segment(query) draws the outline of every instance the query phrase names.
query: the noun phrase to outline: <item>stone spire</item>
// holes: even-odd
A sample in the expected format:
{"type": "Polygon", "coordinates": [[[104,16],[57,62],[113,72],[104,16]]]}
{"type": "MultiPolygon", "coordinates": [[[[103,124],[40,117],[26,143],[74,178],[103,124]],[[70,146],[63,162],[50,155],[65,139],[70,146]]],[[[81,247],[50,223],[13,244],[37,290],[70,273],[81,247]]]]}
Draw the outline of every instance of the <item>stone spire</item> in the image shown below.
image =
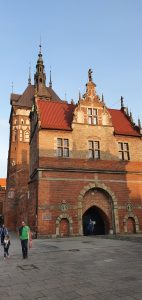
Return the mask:
{"type": "Polygon", "coordinates": [[[79,89],[79,102],[81,99],[81,94],[79,89]]]}
{"type": "Polygon", "coordinates": [[[130,120],[133,124],[134,120],[133,122],[132,112],[130,110],[130,120]]]}
{"type": "Polygon", "coordinates": [[[102,92],[101,104],[102,102],[103,106],[106,106],[104,99],[104,96],[102,92]]]}
{"type": "Polygon", "coordinates": [[[29,72],[28,85],[31,85],[31,64],[29,67],[29,72]]]}
{"type": "Polygon", "coordinates": [[[50,69],[50,76],[49,87],[52,88],[52,84],[51,75],[51,66],[50,69]]]}
{"type": "Polygon", "coordinates": [[[138,126],[141,130],[142,128],[140,118],[138,118],[138,126]]]}
{"type": "Polygon", "coordinates": [[[140,134],[142,135],[142,127],[141,122],[139,116],[138,119],[138,125],[140,134]]]}
{"type": "Polygon", "coordinates": [[[44,67],[42,55],[41,48],[41,42],[39,46],[39,51],[38,58],[36,66],[36,72],[34,76],[34,83],[36,87],[37,85],[37,88],[38,90],[40,85],[45,86],[46,86],[46,75],[44,71],[44,67]]]}
{"type": "Polygon", "coordinates": [[[93,82],[92,81],[92,74],[93,72],[90,68],[88,71],[88,77],[89,81],[93,82]]]}
{"type": "Polygon", "coordinates": [[[121,100],[120,98],[121,102],[121,109],[125,108],[124,107],[124,99],[121,95],[121,100]]]}

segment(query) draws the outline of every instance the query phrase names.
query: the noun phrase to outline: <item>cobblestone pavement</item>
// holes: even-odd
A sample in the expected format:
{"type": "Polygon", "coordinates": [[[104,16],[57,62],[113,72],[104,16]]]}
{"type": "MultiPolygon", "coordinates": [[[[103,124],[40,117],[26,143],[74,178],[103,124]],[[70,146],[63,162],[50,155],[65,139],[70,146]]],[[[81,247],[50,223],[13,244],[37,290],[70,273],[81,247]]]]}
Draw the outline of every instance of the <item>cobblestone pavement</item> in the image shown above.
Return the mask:
{"type": "MultiPolygon", "coordinates": [[[[67,300],[131,300],[142,300],[142,244],[134,240],[130,241],[126,240],[94,237],[82,237],[55,239],[38,239],[33,241],[33,247],[29,251],[29,259],[22,260],[21,247],[19,240],[15,234],[11,233],[11,239],[10,258],[4,261],[3,258],[3,249],[0,245],[0,300],[31,300],[35,299],[60,300],[60,299],[67,300]]],[[[139,241],[142,241],[142,237],[139,237],[139,241]]]]}

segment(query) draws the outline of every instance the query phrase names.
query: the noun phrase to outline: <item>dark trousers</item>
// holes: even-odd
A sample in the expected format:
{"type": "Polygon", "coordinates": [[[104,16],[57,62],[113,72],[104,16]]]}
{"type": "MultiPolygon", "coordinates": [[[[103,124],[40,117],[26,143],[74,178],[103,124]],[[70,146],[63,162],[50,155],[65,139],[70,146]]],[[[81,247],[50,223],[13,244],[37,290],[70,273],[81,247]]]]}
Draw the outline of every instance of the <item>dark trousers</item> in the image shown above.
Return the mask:
{"type": "Polygon", "coordinates": [[[23,258],[27,258],[28,254],[28,239],[24,239],[26,240],[21,240],[22,251],[23,257],[23,258]]]}
{"type": "Polygon", "coordinates": [[[9,247],[5,248],[4,246],[4,257],[8,257],[9,255],[9,247]]]}
{"type": "Polygon", "coordinates": [[[3,245],[4,240],[5,236],[3,235],[1,235],[1,245],[3,245]]]}

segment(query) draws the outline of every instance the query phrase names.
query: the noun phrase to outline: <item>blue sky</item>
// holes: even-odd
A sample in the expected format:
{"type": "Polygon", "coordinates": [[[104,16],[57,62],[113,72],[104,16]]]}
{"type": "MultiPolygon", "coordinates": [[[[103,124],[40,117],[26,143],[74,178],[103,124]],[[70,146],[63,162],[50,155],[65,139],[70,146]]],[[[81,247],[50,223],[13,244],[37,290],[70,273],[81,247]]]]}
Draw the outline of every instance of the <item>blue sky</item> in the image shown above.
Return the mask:
{"type": "Polygon", "coordinates": [[[9,135],[10,96],[13,81],[13,92],[19,94],[23,92],[27,85],[29,64],[31,63],[32,81],[34,74],[39,49],[40,35],[42,43],[42,50],[48,84],[49,80],[49,71],[51,65],[52,73],[53,88],[62,99],[65,99],[65,93],[68,102],[72,99],[76,102],[78,98],[79,89],[84,94],[89,67],[93,69],[93,79],[97,86],[97,92],[100,96],[103,92],[106,105],[111,108],[120,108],[120,97],[123,96],[125,105],[132,111],[136,123],[139,116],[142,121],[142,0],[136,0],[60,0],[26,0],[22,1],[16,0],[0,0],[0,43],[1,47],[0,56],[0,124],[1,131],[0,136],[0,177],[6,177],[9,135]]]}

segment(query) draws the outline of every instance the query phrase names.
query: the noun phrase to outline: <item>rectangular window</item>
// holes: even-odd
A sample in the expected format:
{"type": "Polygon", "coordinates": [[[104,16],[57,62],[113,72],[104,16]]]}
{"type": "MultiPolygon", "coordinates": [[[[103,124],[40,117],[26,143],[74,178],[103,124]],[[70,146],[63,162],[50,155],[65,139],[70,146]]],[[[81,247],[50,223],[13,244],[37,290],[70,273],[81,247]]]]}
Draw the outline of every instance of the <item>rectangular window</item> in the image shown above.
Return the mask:
{"type": "Polygon", "coordinates": [[[23,133],[21,129],[20,132],[20,141],[22,141],[23,133]]]}
{"type": "Polygon", "coordinates": [[[128,143],[126,143],[118,142],[119,152],[119,158],[122,160],[130,160],[129,150],[129,146],[128,143]]]}
{"type": "Polygon", "coordinates": [[[96,159],[100,159],[100,142],[98,141],[89,141],[89,158],[96,159]]]}
{"type": "Polygon", "coordinates": [[[98,117],[97,112],[98,114],[97,109],[92,108],[88,108],[88,123],[93,125],[97,125],[97,121],[98,117]]]}
{"type": "Polygon", "coordinates": [[[60,157],[69,157],[69,140],[67,139],[57,138],[57,155],[60,157]]]}

